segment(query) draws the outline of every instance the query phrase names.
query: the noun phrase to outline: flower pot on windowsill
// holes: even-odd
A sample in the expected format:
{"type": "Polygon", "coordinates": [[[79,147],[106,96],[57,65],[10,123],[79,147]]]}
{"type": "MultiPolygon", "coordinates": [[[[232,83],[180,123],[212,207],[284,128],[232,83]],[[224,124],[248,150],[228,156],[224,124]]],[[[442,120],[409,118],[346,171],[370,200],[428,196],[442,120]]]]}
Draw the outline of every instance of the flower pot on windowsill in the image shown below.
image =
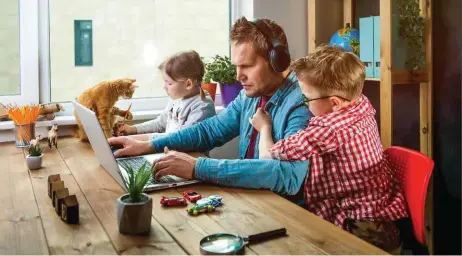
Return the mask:
{"type": "Polygon", "coordinates": [[[229,104],[238,96],[240,92],[243,88],[242,84],[240,82],[236,82],[232,84],[220,84],[221,94],[223,104],[225,107],[229,104]]]}
{"type": "Polygon", "coordinates": [[[215,101],[216,92],[217,84],[218,83],[205,83],[207,84],[202,84],[201,87],[202,89],[207,91],[210,95],[213,101],[215,101]]]}
{"type": "Polygon", "coordinates": [[[26,162],[29,169],[32,170],[40,169],[42,167],[42,163],[43,153],[39,156],[31,156],[29,153],[26,157],[26,162]]]}
{"type": "Polygon", "coordinates": [[[120,233],[130,235],[149,235],[151,227],[152,211],[152,198],[143,192],[141,201],[136,203],[131,203],[129,194],[126,194],[118,198],[116,205],[118,225],[120,233]]]}

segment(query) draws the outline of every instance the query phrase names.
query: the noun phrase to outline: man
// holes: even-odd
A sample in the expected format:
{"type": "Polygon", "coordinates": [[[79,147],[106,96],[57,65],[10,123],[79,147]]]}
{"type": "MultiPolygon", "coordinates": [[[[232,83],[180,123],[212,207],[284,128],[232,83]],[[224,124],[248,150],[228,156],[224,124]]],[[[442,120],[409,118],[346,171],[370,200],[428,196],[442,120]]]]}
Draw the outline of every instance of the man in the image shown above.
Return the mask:
{"type": "Polygon", "coordinates": [[[286,35],[281,27],[272,21],[264,19],[250,22],[243,17],[236,21],[230,33],[232,62],[236,65],[237,78],[242,84],[244,89],[230,105],[218,115],[207,119],[193,126],[147,142],[137,141],[127,137],[109,138],[110,145],[122,145],[124,146],[113,154],[117,157],[138,155],[166,151],[167,155],[156,162],[154,170],[156,178],[170,174],[189,179],[195,179],[221,185],[251,188],[266,188],[283,195],[294,195],[298,193],[307,173],[309,163],[305,161],[293,162],[285,162],[277,160],[259,160],[258,142],[259,138],[258,133],[248,121],[260,106],[270,113],[274,129],[273,134],[275,140],[279,140],[306,128],[311,113],[304,104],[296,76],[287,70],[290,60],[286,35]],[[168,148],[185,152],[197,151],[204,152],[220,146],[239,135],[239,160],[227,160],[204,158],[195,158],[180,152],[168,152],[168,148]]]}

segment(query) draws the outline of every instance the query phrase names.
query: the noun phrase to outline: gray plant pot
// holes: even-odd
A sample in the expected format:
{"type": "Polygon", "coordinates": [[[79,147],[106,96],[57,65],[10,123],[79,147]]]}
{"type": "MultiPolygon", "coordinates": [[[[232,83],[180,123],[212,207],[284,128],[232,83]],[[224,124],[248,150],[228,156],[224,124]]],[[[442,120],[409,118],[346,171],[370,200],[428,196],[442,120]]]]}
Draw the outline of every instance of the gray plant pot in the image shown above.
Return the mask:
{"type": "Polygon", "coordinates": [[[42,167],[42,163],[43,153],[39,156],[33,156],[27,155],[26,158],[26,162],[30,170],[34,170],[38,169],[42,167]]]}
{"type": "Polygon", "coordinates": [[[129,197],[128,193],[124,195],[117,199],[116,207],[118,224],[120,233],[130,235],[148,235],[150,234],[152,214],[152,198],[144,193],[142,194],[148,199],[140,203],[130,203],[124,202],[124,199],[129,197]]]}

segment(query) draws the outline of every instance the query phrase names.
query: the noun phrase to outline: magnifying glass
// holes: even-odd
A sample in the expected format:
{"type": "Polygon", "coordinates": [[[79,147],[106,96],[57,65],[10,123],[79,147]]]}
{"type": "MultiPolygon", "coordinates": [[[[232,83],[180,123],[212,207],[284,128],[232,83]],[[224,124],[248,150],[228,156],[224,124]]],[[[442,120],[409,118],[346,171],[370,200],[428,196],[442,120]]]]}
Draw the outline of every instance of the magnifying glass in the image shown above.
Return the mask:
{"type": "Polygon", "coordinates": [[[286,231],[285,227],[280,229],[274,230],[262,233],[251,235],[247,237],[243,237],[236,235],[232,234],[222,233],[214,234],[207,236],[200,240],[200,250],[201,254],[208,255],[224,255],[243,254],[246,245],[252,243],[262,241],[273,238],[285,235],[286,231]]]}

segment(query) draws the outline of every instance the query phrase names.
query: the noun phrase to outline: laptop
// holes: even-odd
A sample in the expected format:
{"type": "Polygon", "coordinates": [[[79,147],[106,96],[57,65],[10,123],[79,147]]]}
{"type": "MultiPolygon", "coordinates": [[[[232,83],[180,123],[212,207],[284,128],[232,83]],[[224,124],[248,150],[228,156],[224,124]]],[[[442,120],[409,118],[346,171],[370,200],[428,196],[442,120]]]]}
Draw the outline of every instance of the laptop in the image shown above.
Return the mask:
{"type": "MultiPolygon", "coordinates": [[[[74,100],[73,103],[75,110],[86,133],[92,148],[101,166],[127,191],[126,181],[128,178],[128,174],[125,168],[129,166],[132,167],[136,172],[144,163],[148,168],[152,169],[152,163],[157,159],[165,155],[164,153],[153,154],[131,157],[119,158],[115,158],[106,137],[94,112],[85,107],[74,100]]],[[[194,180],[188,180],[172,175],[167,175],[158,180],[154,179],[152,175],[145,188],[144,191],[151,191],[183,186],[197,183],[200,181],[194,180]]]]}

